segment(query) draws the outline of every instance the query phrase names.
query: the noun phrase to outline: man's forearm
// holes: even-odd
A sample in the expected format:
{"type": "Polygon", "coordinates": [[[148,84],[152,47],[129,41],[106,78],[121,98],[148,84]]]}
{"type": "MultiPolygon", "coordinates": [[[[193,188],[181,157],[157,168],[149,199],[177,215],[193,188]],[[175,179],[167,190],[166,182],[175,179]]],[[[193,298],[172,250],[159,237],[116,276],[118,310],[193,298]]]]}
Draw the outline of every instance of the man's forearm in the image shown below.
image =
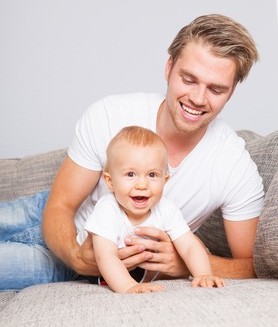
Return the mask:
{"type": "Polygon", "coordinates": [[[43,217],[42,230],[44,239],[50,250],[68,266],[73,269],[77,273],[86,276],[99,276],[99,271],[95,259],[91,238],[87,238],[81,247],[76,240],[76,228],[74,224],[74,220],[71,213],[69,213],[61,209],[46,206],[43,217]]]}
{"type": "Polygon", "coordinates": [[[213,274],[217,276],[223,278],[240,279],[257,278],[254,270],[253,262],[253,258],[234,259],[232,258],[224,258],[216,256],[210,254],[209,257],[213,274]]]}
{"type": "Polygon", "coordinates": [[[96,186],[101,176],[101,172],[89,170],[80,166],[66,156],[58,172],[52,185],[51,191],[45,209],[43,217],[42,226],[43,236],[46,243],[50,250],[67,265],[79,274],[87,276],[91,275],[95,276],[99,274],[94,255],[92,240],[89,238],[84,241],[80,247],[76,239],[76,227],[74,221],[75,214],[85,200],[96,186]]]}
{"type": "Polygon", "coordinates": [[[46,206],[43,214],[42,227],[42,231],[44,240],[51,251],[68,266],[71,267],[73,266],[73,260],[75,249],[77,249],[78,245],[75,239],[76,237],[76,230],[73,222],[73,218],[68,213],[63,210],[57,208],[53,208],[46,206]]]}

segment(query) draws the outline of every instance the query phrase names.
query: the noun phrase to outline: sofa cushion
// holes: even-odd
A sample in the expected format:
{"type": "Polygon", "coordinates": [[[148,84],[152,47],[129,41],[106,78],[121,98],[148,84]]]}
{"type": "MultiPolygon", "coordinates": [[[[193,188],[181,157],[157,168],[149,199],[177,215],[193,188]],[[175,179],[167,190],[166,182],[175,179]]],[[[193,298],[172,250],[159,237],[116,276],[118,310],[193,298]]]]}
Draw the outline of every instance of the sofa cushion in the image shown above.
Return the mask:
{"type": "Polygon", "coordinates": [[[0,197],[0,201],[12,200],[20,196],[31,195],[39,191],[49,188],[51,185],[54,177],[62,161],[66,154],[66,149],[58,150],[32,156],[28,156],[21,159],[0,159],[0,182],[1,188],[0,197]]]}
{"type": "Polygon", "coordinates": [[[0,312],[9,302],[17,293],[16,291],[4,291],[6,292],[1,291],[0,294],[0,312]]]}
{"type": "MultiPolygon", "coordinates": [[[[267,195],[269,186],[274,176],[278,169],[278,131],[270,134],[264,137],[257,134],[251,131],[239,131],[238,135],[244,139],[246,143],[246,147],[255,163],[256,163],[260,174],[263,179],[264,190],[267,195]]],[[[226,257],[232,257],[228,246],[224,229],[222,216],[220,210],[217,210],[196,233],[213,254],[226,257]]],[[[259,252],[255,254],[259,257],[259,252]]],[[[258,232],[257,237],[261,236],[258,232]]],[[[271,229],[269,232],[272,233],[271,229]]]]}
{"type": "Polygon", "coordinates": [[[278,172],[277,172],[269,188],[265,199],[265,203],[263,211],[261,215],[257,231],[257,234],[254,251],[254,265],[257,277],[262,278],[278,278],[278,172]]]}
{"type": "Polygon", "coordinates": [[[188,280],[181,280],[156,281],[166,287],[166,292],[138,294],[124,294],[114,293],[106,287],[76,282],[59,283],[31,286],[19,292],[0,313],[0,326],[7,327],[62,327],[80,326],[84,327],[101,326],[132,327],[141,326],[156,327],[173,326],[178,327],[191,326],[218,326],[225,327],[245,326],[249,327],[258,326],[276,326],[278,319],[277,303],[278,299],[277,280],[250,279],[246,280],[227,280],[228,287],[207,289],[203,288],[193,288],[188,280]]]}

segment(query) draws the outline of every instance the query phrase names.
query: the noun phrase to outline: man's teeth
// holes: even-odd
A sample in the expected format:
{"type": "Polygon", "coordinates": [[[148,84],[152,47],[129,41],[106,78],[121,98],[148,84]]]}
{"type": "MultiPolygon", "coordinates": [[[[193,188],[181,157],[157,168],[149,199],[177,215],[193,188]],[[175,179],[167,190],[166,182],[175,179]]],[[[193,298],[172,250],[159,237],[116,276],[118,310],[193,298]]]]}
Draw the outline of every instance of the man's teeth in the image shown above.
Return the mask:
{"type": "Polygon", "coordinates": [[[182,105],[182,109],[187,112],[193,115],[202,115],[202,111],[200,111],[194,110],[184,106],[185,105],[182,105]]]}

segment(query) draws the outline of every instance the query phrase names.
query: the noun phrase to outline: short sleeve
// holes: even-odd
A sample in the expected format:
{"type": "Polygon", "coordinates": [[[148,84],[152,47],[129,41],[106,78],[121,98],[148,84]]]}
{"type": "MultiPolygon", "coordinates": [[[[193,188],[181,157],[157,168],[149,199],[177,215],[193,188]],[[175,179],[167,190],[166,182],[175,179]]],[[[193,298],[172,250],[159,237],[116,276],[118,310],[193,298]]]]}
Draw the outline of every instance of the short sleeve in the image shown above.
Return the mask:
{"type": "Polygon", "coordinates": [[[162,198],[157,208],[160,212],[159,214],[163,216],[163,228],[165,232],[169,235],[172,241],[173,241],[185,233],[190,230],[190,229],[183,216],[181,212],[175,204],[174,202],[168,199],[164,198],[162,198]]]}
{"type": "Polygon", "coordinates": [[[106,157],[105,150],[110,138],[107,126],[108,126],[105,107],[102,100],[99,100],[87,109],[78,121],[76,125],[74,138],[68,150],[68,154],[71,159],[82,167],[93,170],[100,171],[102,170],[106,157]]]}
{"type": "Polygon", "coordinates": [[[85,230],[89,232],[89,233],[93,233],[106,238],[114,242],[117,246],[118,240],[118,236],[120,232],[119,218],[121,214],[119,209],[117,207],[114,202],[107,199],[107,196],[103,196],[98,202],[95,206],[94,210],[87,220],[85,224],[85,230]]]}
{"type": "Polygon", "coordinates": [[[245,149],[244,142],[241,138],[237,138],[236,143],[232,143],[225,149],[224,156],[230,157],[230,163],[227,161],[227,165],[232,164],[232,169],[228,168],[229,175],[227,177],[227,182],[223,192],[225,196],[223,204],[221,208],[224,219],[235,221],[248,219],[256,217],[260,215],[263,205],[264,197],[264,193],[262,179],[258,172],[257,166],[251,158],[247,150],[245,149]],[[229,155],[227,152],[233,153],[233,156],[229,155]]]}

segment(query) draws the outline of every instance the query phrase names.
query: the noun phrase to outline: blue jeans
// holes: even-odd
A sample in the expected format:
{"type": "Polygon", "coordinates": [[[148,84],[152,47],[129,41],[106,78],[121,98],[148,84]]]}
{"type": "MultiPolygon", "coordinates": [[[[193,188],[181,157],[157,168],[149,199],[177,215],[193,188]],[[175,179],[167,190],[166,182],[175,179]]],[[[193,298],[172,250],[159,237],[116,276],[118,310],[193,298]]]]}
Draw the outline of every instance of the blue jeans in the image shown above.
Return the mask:
{"type": "Polygon", "coordinates": [[[19,198],[13,201],[5,202],[0,203],[0,290],[19,290],[28,286],[44,283],[64,281],[72,280],[76,277],[76,273],[63,264],[60,260],[53,255],[47,247],[42,238],[41,227],[41,219],[43,210],[50,191],[43,191],[32,196],[19,198]]]}

